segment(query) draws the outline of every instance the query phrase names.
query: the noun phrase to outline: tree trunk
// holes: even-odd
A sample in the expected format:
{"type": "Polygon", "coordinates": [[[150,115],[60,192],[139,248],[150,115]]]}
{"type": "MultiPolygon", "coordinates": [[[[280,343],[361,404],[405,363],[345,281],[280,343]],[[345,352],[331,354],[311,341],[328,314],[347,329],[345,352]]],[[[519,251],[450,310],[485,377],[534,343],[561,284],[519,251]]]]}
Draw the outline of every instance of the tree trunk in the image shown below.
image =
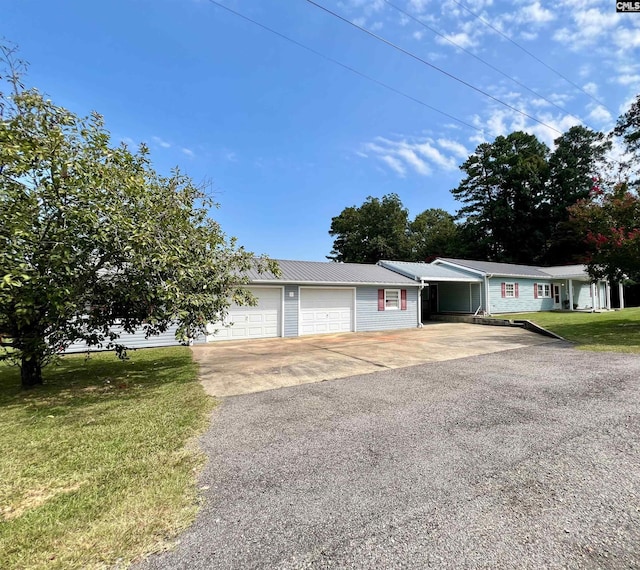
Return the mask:
{"type": "Polygon", "coordinates": [[[22,358],[20,367],[21,371],[21,380],[23,389],[30,389],[38,385],[42,385],[43,383],[41,365],[41,359],[33,355],[23,355],[22,358]]]}

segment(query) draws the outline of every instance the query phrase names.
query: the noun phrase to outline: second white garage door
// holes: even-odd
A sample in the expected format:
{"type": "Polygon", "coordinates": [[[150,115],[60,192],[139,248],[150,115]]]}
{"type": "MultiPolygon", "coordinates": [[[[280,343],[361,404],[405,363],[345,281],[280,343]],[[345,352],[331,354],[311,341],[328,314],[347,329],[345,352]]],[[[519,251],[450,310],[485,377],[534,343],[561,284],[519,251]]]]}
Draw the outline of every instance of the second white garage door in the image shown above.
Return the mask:
{"type": "Polygon", "coordinates": [[[350,332],[354,330],[353,324],[354,318],[353,310],[354,300],[354,289],[306,288],[300,288],[300,322],[299,335],[329,333],[350,332]]]}
{"type": "Polygon", "coordinates": [[[230,326],[224,327],[220,324],[209,325],[211,331],[218,329],[216,334],[207,336],[207,341],[251,339],[277,337],[281,336],[282,308],[282,289],[277,287],[247,287],[258,300],[257,306],[240,306],[234,305],[230,307],[226,322],[230,326]]]}

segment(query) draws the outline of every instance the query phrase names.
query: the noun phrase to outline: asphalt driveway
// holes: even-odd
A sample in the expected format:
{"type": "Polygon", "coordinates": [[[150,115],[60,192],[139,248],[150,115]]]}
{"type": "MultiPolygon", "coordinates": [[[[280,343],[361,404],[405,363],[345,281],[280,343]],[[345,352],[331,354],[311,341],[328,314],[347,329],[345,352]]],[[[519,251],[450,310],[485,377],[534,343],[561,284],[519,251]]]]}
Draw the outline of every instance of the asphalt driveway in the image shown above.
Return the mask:
{"type": "Polygon", "coordinates": [[[200,479],[204,505],[195,522],[181,537],[176,550],[149,558],[140,568],[472,568],[640,568],[640,357],[629,355],[582,352],[557,343],[467,358],[384,371],[350,378],[226,398],[213,414],[212,426],[201,442],[210,459],[200,479]]]}
{"type": "Polygon", "coordinates": [[[489,353],[554,342],[549,338],[522,329],[500,326],[483,326],[461,323],[433,323],[420,328],[385,331],[318,335],[299,337],[217,342],[193,347],[194,356],[200,367],[200,378],[208,394],[218,397],[243,394],[301,384],[335,379],[384,370],[489,353]]]}

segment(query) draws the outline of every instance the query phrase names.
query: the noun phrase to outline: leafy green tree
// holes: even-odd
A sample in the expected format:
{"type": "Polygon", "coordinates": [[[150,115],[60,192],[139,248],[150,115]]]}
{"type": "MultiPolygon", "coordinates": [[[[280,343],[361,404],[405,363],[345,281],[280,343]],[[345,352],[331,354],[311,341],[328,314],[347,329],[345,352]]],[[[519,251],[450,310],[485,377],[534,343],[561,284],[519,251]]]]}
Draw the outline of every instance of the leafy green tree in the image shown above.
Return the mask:
{"type": "Polygon", "coordinates": [[[615,184],[610,190],[603,190],[596,182],[589,198],[580,201],[570,208],[573,223],[578,231],[584,235],[590,250],[588,269],[591,276],[595,278],[607,277],[617,282],[628,278],[640,282],[640,196],[637,190],[630,188],[627,182],[615,184]]]}
{"type": "MultiPolygon", "coordinates": [[[[148,335],[158,334],[177,321],[181,338],[185,339],[205,330],[206,323],[223,319],[231,302],[248,303],[255,301],[244,287],[243,273],[256,262],[253,255],[226,238],[218,224],[207,216],[211,201],[190,179],[176,170],[171,176],[161,176],[152,169],[146,147],[132,153],[125,145],[113,148],[100,115],[82,118],[44,98],[36,89],[23,89],[11,50],[4,48],[7,71],[2,74],[0,101],[0,343],[4,349],[0,357],[20,365],[23,388],[42,383],[42,368],[72,342],[81,341],[116,349],[121,356],[126,348],[120,345],[112,327],[119,322],[127,333],[142,327],[148,335]]],[[[260,269],[278,270],[268,259],[256,260],[260,269]]]]}
{"type": "Polygon", "coordinates": [[[388,194],[379,199],[369,196],[360,207],[353,206],[345,208],[339,215],[333,218],[329,234],[335,238],[331,254],[327,258],[338,262],[375,263],[381,259],[406,259],[410,251],[408,232],[408,213],[397,194],[388,194]]]}
{"type": "Polygon", "coordinates": [[[454,216],[442,209],[432,208],[417,215],[409,225],[410,238],[412,247],[411,258],[417,261],[430,261],[438,257],[456,257],[461,254],[460,233],[454,216]]]}
{"type": "Polygon", "coordinates": [[[543,261],[548,264],[553,265],[576,262],[584,259],[587,251],[583,236],[576,233],[573,225],[569,223],[569,208],[579,201],[589,198],[594,178],[598,178],[605,163],[605,157],[612,144],[602,133],[593,131],[582,126],[574,126],[554,141],[555,147],[549,158],[549,183],[547,189],[547,199],[542,210],[548,211],[545,217],[549,230],[543,261]]]}
{"type": "Polygon", "coordinates": [[[521,263],[534,263],[540,256],[545,244],[543,205],[549,173],[547,159],[550,149],[533,135],[522,132],[514,132],[505,137],[500,135],[491,143],[482,143],[460,168],[467,174],[458,187],[452,190],[453,196],[464,204],[457,215],[464,220],[465,234],[476,242],[475,251],[494,261],[521,263]]]}
{"type": "Polygon", "coordinates": [[[625,172],[629,186],[636,188],[640,185],[640,181],[638,175],[637,165],[640,160],[640,93],[628,110],[619,117],[613,132],[614,135],[620,137],[627,153],[627,161],[621,164],[621,169],[625,172]]]}

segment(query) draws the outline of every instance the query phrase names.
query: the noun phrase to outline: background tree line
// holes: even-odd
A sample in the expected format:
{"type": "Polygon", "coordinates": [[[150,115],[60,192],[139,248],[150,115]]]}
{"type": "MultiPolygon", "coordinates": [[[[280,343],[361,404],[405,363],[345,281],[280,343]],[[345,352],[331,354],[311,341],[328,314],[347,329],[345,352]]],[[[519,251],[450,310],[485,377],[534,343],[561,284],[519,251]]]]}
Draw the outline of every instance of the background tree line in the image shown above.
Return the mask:
{"type": "Polygon", "coordinates": [[[429,261],[437,257],[456,257],[535,265],[558,265],[585,262],[594,276],[607,275],[617,280],[623,275],[640,280],[640,205],[637,166],[640,156],[640,95],[628,112],[621,116],[614,131],[606,135],[581,126],[574,126],[555,140],[553,150],[530,133],[516,132],[479,145],[461,166],[464,178],[451,192],[461,205],[455,215],[440,209],[427,209],[411,220],[398,195],[390,194],[380,198],[368,197],[362,205],[349,207],[333,218],[329,232],[334,238],[333,248],[328,258],[336,261],[374,263],[381,259],[413,261],[429,261]],[[607,159],[614,137],[619,137],[626,152],[627,163],[610,164],[607,159]]]}

